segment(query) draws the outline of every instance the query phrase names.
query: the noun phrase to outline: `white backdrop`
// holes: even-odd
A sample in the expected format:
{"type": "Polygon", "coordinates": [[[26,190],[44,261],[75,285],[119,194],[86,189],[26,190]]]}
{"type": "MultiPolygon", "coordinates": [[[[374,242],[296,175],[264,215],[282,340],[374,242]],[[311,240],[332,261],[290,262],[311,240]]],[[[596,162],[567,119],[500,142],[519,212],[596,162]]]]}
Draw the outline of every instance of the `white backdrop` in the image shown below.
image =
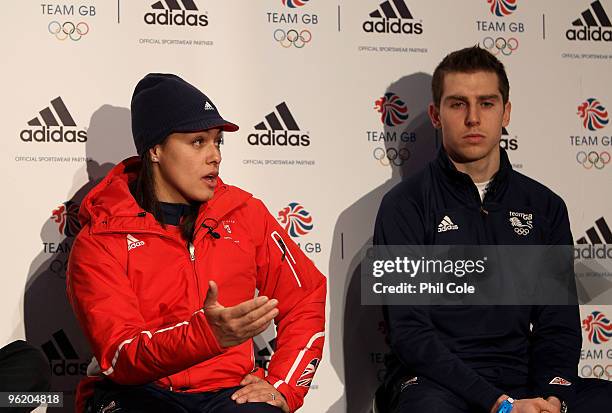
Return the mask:
{"type": "MultiPolygon", "coordinates": [[[[383,329],[377,313],[360,305],[353,274],[357,271],[359,249],[369,241],[380,198],[403,176],[411,174],[430,159],[440,141],[425,117],[432,71],[447,52],[478,43],[492,48],[506,65],[511,83],[512,121],[503,140],[515,168],[549,186],[566,200],[575,239],[610,244],[612,167],[610,163],[612,90],[609,80],[612,64],[612,0],[574,1],[474,0],[470,1],[384,0],[339,1],[307,0],[129,0],[40,1],[24,0],[3,3],[0,50],[3,97],[0,101],[3,142],[0,182],[4,191],[2,210],[6,234],[0,240],[5,272],[0,307],[3,313],[0,344],[24,337],[45,350],[53,368],[54,389],[66,391],[67,399],[91,354],[73,320],[64,293],[64,266],[75,231],[74,213],[82,196],[113,164],[134,153],[129,122],[129,101],[136,82],[148,72],[174,72],[204,90],[226,117],[240,125],[240,132],[226,135],[222,175],[226,182],[245,188],[263,200],[274,215],[293,203],[309,212],[314,227],[295,239],[329,279],[328,328],[324,359],[302,412],[366,412],[372,390],[383,373],[381,361],[383,329]],[[284,101],[300,130],[287,132],[307,136],[308,146],[253,145],[257,126],[284,101]],[[375,102],[386,95],[408,111],[408,119],[384,124],[375,102]]],[[[596,323],[585,324],[582,374],[610,379],[612,352],[608,302],[582,307],[583,319],[598,311],[596,323]],[[592,328],[604,333],[598,344],[587,337],[592,328]]],[[[270,336],[257,339],[262,350],[270,336]]]]}

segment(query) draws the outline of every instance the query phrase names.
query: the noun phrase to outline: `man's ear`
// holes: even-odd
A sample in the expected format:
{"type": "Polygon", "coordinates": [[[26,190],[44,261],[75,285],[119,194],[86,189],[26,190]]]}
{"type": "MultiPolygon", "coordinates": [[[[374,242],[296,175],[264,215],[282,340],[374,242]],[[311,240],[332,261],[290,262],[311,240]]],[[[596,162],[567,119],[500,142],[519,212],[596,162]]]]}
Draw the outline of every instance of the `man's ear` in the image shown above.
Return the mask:
{"type": "Polygon", "coordinates": [[[428,113],[431,121],[434,128],[439,129],[441,128],[440,114],[438,106],[437,108],[434,103],[430,103],[429,107],[428,108],[428,113]]]}
{"type": "Polygon", "coordinates": [[[509,100],[504,106],[504,111],[502,119],[502,126],[506,128],[509,124],[511,115],[511,103],[509,100]]]}

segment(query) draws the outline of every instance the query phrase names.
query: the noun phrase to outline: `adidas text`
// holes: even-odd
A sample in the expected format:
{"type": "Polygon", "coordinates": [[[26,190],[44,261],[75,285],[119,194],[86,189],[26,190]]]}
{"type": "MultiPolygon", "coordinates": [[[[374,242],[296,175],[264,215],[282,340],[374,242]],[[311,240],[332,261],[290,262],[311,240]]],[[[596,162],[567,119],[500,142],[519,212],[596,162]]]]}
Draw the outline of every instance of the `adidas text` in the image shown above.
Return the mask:
{"type": "Polygon", "coordinates": [[[166,11],[156,13],[152,12],[146,13],[144,16],[145,23],[152,25],[185,26],[198,26],[203,27],[208,25],[208,15],[188,14],[184,11],[177,12],[173,12],[169,10],[164,10],[166,11]]]}
{"type": "Polygon", "coordinates": [[[574,41],[578,40],[581,41],[599,41],[612,42],[612,30],[604,30],[600,27],[592,28],[586,26],[578,30],[574,29],[568,29],[566,32],[566,39],[574,41]]]}
{"type": "Polygon", "coordinates": [[[290,134],[286,131],[268,131],[264,133],[255,133],[249,134],[247,140],[250,145],[275,146],[310,146],[310,137],[306,134],[298,134],[294,133],[290,134]]]}
{"type": "Polygon", "coordinates": [[[88,363],[68,362],[65,360],[51,362],[50,365],[53,375],[58,376],[85,376],[86,374],[88,363]]]}
{"type": "Polygon", "coordinates": [[[141,246],[145,244],[144,243],[143,241],[132,242],[128,247],[128,251],[132,250],[133,249],[141,246]]]}
{"type": "Polygon", "coordinates": [[[20,132],[20,137],[23,142],[67,142],[71,143],[78,142],[82,143],[87,141],[87,132],[83,130],[65,130],[61,125],[60,127],[51,129],[47,127],[43,127],[39,129],[25,129],[20,132]]]}
{"type": "Polygon", "coordinates": [[[409,21],[405,22],[400,19],[389,20],[387,19],[383,19],[376,22],[370,20],[363,23],[363,31],[370,33],[384,33],[407,34],[414,34],[419,35],[423,33],[422,23],[409,21]]]}

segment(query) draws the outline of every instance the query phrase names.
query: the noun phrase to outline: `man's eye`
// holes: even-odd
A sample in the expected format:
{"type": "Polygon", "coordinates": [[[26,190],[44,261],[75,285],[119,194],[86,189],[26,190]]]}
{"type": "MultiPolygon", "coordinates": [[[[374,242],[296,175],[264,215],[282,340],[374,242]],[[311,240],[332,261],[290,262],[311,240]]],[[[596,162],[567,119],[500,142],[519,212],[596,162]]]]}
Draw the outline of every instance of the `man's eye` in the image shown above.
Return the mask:
{"type": "Polygon", "coordinates": [[[203,143],[203,139],[201,138],[199,138],[193,141],[194,146],[199,146],[203,143]]]}
{"type": "Polygon", "coordinates": [[[451,106],[453,108],[459,108],[463,106],[465,104],[462,102],[454,102],[456,103],[452,103],[451,106]]]}
{"type": "Polygon", "coordinates": [[[483,101],[482,106],[487,107],[491,107],[495,105],[491,102],[484,102],[483,101]]]}

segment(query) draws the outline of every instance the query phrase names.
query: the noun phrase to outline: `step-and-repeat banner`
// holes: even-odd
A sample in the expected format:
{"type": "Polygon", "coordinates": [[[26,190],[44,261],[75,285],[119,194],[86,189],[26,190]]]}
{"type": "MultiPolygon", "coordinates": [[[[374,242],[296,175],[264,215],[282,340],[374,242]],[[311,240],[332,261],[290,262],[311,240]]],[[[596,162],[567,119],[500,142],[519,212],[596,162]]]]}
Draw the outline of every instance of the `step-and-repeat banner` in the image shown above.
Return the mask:
{"type": "MultiPolygon", "coordinates": [[[[117,162],[135,153],[131,137],[129,104],[134,85],[148,72],[175,72],[210,95],[224,116],[240,125],[238,133],[226,134],[221,172],[225,181],[246,189],[260,198],[329,279],[328,326],[324,358],[302,412],[369,412],[373,391],[384,374],[385,330],[378,308],[361,306],[358,281],[361,248],[371,242],[374,218],[382,196],[403,177],[411,175],[431,159],[441,139],[427,120],[431,75],[438,62],[450,51],[479,43],[501,59],[507,67],[511,85],[512,121],[501,138],[515,168],[550,187],[567,201],[574,237],[580,244],[611,244],[612,111],[612,0],[538,1],[512,0],[363,0],[359,1],[301,0],[28,0],[3,3],[0,50],[2,159],[0,178],[5,234],[0,240],[3,262],[1,345],[22,337],[43,349],[53,369],[53,390],[64,391],[68,404],[76,382],[85,374],[91,354],[65,298],[65,269],[72,242],[79,229],[77,213],[82,198],[117,162]]],[[[581,376],[610,379],[612,372],[612,308],[603,304],[582,307],[584,349],[580,366],[581,376]]],[[[256,339],[258,362],[264,366],[273,352],[273,334],[264,334],[256,339]]],[[[609,280],[601,279],[597,289],[583,288],[582,293],[594,296],[610,289],[609,280]]]]}

